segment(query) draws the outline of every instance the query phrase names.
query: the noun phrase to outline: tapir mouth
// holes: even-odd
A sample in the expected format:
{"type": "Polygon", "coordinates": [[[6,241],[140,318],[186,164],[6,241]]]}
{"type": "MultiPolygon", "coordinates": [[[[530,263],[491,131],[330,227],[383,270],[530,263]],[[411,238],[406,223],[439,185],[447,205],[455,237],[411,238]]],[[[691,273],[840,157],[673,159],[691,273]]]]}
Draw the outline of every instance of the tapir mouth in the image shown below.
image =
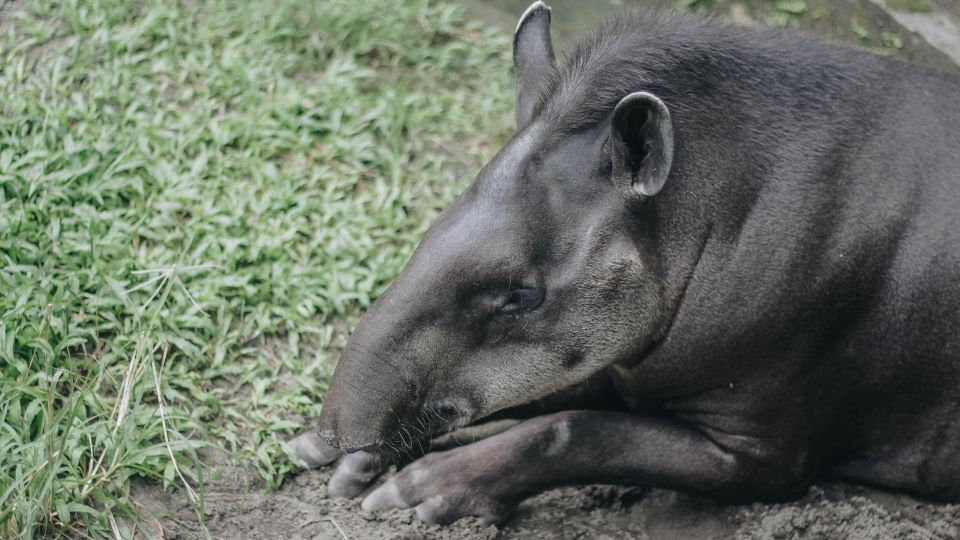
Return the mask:
{"type": "Polygon", "coordinates": [[[416,457],[418,450],[421,454],[428,451],[433,438],[466,426],[472,421],[474,414],[469,410],[452,404],[425,405],[420,408],[418,413],[405,419],[401,418],[393,431],[374,441],[360,444],[353,444],[339,433],[334,433],[329,430],[319,430],[320,437],[326,442],[348,453],[363,451],[379,455],[384,458],[416,457]]]}
{"type": "Polygon", "coordinates": [[[447,405],[445,406],[426,406],[421,409],[420,413],[407,421],[401,423],[395,433],[385,439],[376,449],[380,453],[406,455],[412,458],[416,451],[423,453],[429,450],[430,441],[435,437],[455,430],[465,426],[470,422],[472,415],[457,407],[447,405]]]}

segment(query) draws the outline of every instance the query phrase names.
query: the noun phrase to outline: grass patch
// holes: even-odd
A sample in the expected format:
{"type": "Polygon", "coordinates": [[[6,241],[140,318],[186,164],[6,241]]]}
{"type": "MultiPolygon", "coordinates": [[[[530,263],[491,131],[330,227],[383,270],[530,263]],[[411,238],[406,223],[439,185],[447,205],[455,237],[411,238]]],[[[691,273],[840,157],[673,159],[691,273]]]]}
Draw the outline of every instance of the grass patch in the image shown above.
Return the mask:
{"type": "Polygon", "coordinates": [[[0,536],[13,538],[62,533],[129,536],[140,516],[128,488],[134,476],[195,490],[202,505],[202,470],[195,453],[204,444],[224,448],[243,463],[254,464],[270,486],[277,486],[292,467],[280,443],[317,415],[334,362],[353,322],[399,271],[430,219],[455,195],[510,129],[512,100],[508,38],[465,22],[457,8],[427,0],[227,1],[31,0],[17,7],[0,26],[0,379],[0,536]]]}

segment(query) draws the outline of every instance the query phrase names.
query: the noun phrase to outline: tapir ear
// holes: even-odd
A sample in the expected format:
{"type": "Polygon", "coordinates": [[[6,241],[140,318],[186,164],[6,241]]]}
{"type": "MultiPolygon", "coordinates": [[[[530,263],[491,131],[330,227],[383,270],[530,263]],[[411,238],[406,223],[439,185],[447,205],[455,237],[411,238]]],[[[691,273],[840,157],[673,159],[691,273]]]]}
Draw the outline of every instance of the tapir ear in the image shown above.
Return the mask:
{"type": "Polygon", "coordinates": [[[671,168],[674,149],[673,129],[668,109],[658,97],[646,92],[636,92],[622,99],[613,111],[610,137],[613,180],[626,196],[634,199],[652,196],[659,192],[665,184],[671,168]]]}
{"type": "Polygon", "coordinates": [[[515,32],[513,44],[513,53],[516,82],[516,117],[518,127],[526,124],[531,118],[539,94],[538,89],[547,75],[555,66],[556,61],[553,50],[550,32],[550,8],[538,0],[529,7],[520,18],[515,32]]]}

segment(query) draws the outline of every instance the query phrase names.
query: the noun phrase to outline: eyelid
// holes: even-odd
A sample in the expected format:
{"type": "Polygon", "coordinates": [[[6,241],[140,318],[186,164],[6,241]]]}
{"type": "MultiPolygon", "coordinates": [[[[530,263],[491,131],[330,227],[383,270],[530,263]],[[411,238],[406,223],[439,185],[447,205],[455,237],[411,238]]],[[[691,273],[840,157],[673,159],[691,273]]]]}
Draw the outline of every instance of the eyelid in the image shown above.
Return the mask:
{"type": "Polygon", "coordinates": [[[528,288],[519,288],[510,290],[507,294],[504,301],[496,311],[500,314],[512,314],[522,312],[530,311],[538,307],[542,304],[545,294],[540,288],[526,287],[528,288]]]}

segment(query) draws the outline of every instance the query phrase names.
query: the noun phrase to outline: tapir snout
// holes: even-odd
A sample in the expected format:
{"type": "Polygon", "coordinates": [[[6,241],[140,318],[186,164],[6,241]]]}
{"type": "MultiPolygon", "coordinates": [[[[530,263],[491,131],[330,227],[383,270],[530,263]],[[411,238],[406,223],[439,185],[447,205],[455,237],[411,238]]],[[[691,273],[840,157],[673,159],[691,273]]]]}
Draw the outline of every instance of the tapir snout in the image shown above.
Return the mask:
{"type": "Polygon", "coordinates": [[[339,361],[317,425],[320,437],[326,442],[347,452],[366,450],[382,452],[408,449],[431,434],[462,425],[474,418],[480,407],[473,390],[465,386],[453,387],[449,382],[437,386],[437,378],[458,379],[449,367],[438,364],[444,353],[453,355],[470,346],[463,338],[445,339],[445,328],[452,325],[450,313],[431,309],[437,297],[424,294],[423,284],[432,278],[439,279],[437,265],[428,248],[421,251],[381,298],[376,301],[358,325],[339,361]]]}
{"type": "Polygon", "coordinates": [[[415,370],[402,371],[395,363],[369,356],[357,356],[359,352],[349,352],[342,356],[321,413],[317,427],[320,437],[327,443],[349,453],[361,450],[377,452],[403,451],[413,447],[419,441],[436,433],[464,425],[475,417],[476,403],[464,398],[470,392],[455,392],[459,398],[444,399],[430,391],[426,378],[414,376],[415,370]]]}
{"type": "Polygon", "coordinates": [[[368,363],[353,360],[350,353],[345,353],[341,358],[342,369],[338,368],[324,404],[317,426],[321,438],[326,442],[347,452],[375,449],[400,428],[398,419],[410,415],[414,397],[408,384],[403,384],[403,377],[389,378],[366,372],[368,363]],[[386,384],[383,382],[392,379],[396,384],[386,384]]]}

